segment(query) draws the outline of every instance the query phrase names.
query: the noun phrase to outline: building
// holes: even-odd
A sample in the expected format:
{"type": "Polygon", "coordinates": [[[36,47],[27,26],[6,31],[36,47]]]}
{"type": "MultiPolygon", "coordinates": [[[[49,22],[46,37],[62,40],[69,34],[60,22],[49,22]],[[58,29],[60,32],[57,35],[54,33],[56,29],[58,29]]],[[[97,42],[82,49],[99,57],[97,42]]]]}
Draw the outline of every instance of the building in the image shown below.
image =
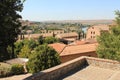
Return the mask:
{"type": "Polygon", "coordinates": [[[96,50],[96,48],[98,44],[96,43],[92,43],[94,44],[89,44],[79,45],[67,46],[63,49],[65,50],[62,50],[61,54],[60,52],[60,59],[62,63],[75,59],[81,56],[86,56],[93,57],[97,57],[96,50]]]}
{"type": "Polygon", "coordinates": [[[49,44],[49,46],[53,48],[59,53],[60,59],[62,63],[72,60],[81,56],[82,56],[97,57],[96,50],[96,48],[98,44],[96,43],[90,44],[76,45],[67,45],[60,43],[56,43],[52,44],[49,44]]]}
{"type": "Polygon", "coordinates": [[[76,32],[73,32],[69,33],[57,34],[55,37],[68,44],[78,39],[78,34],[76,32]]]}
{"type": "Polygon", "coordinates": [[[81,45],[88,44],[97,43],[97,41],[95,40],[86,40],[82,39],[84,40],[77,40],[67,45],[81,45]]]}
{"type": "Polygon", "coordinates": [[[62,52],[67,45],[66,45],[62,43],[52,43],[54,44],[49,44],[49,46],[55,49],[58,53],[59,54],[62,52]]]}
{"type": "Polygon", "coordinates": [[[40,30],[41,33],[54,33],[56,36],[56,34],[60,34],[64,33],[64,30],[40,30]]]}
{"type": "MultiPolygon", "coordinates": [[[[45,37],[43,38],[49,37],[53,37],[53,33],[44,33],[40,34],[26,34],[24,35],[24,39],[28,39],[28,40],[32,39],[36,40],[41,36],[45,37]]],[[[20,34],[18,37],[19,41],[20,39],[20,34]]]]}
{"type": "Polygon", "coordinates": [[[15,64],[19,64],[23,65],[25,73],[26,71],[27,73],[26,63],[30,60],[27,58],[16,58],[12,59],[5,61],[4,62],[11,65],[15,64]]]}
{"type": "Polygon", "coordinates": [[[11,59],[4,62],[12,65],[13,64],[19,64],[23,65],[27,63],[28,61],[28,59],[26,58],[14,58],[16,59],[11,59]]]}
{"type": "Polygon", "coordinates": [[[84,40],[77,40],[67,45],[82,45],[90,43],[84,40]]]}
{"type": "Polygon", "coordinates": [[[96,39],[96,37],[101,35],[102,32],[108,32],[109,30],[109,26],[107,25],[98,24],[100,25],[95,25],[91,27],[90,26],[87,30],[86,39],[96,39]]]}
{"type": "Polygon", "coordinates": [[[106,59],[95,58],[91,57],[86,57],[84,56],[62,64],[48,69],[41,71],[38,73],[32,75],[28,77],[22,80],[120,80],[120,62],[106,59]]]}

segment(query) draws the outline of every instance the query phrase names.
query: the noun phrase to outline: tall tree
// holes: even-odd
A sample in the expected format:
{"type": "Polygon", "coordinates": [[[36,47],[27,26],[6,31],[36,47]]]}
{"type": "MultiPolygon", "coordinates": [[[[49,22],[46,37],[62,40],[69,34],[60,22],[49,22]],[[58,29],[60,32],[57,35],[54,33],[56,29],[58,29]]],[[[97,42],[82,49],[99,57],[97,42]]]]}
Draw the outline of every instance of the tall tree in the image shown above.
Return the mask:
{"type": "Polygon", "coordinates": [[[10,58],[10,56],[8,52],[7,51],[7,47],[10,46],[12,47],[12,53],[11,57],[14,58],[14,43],[17,39],[17,37],[20,32],[19,28],[21,25],[19,21],[19,17],[20,18],[22,17],[17,13],[20,12],[21,12],[23,8],[23,1],[19,0],[0,0],[0,60],[5,60],[10,58]]]}
{"type": "Polygon", "coordinates": [[[108,34],[106,31],[106,33],[102,33],[102,34],[98,39],[99,45],[97,49],[98,56],[102,58],[112,59],[115,60],[119,60],[120,62],[120,12],[118,11],[116,11],[116,16],[117,14],[116,21],[117,25],[111,28],[108,34]]]}

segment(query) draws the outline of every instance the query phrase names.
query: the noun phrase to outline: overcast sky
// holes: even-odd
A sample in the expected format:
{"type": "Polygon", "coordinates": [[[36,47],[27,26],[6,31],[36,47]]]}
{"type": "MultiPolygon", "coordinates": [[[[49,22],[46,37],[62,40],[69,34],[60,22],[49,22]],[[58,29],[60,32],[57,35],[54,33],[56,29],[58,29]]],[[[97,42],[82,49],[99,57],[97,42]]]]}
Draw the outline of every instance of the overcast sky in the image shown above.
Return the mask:
{"type": "Polygon", "coordinates": [[[115,10],[120,10],[120,0],[26,0],[26,2],[24,4],[24,8],[21,14],[24,20],[36,21],[40,21],[57,20],[91,20],[96,19],[94,20],[99,19],[114,19],[115,16],[114,13],[115,10]]]}

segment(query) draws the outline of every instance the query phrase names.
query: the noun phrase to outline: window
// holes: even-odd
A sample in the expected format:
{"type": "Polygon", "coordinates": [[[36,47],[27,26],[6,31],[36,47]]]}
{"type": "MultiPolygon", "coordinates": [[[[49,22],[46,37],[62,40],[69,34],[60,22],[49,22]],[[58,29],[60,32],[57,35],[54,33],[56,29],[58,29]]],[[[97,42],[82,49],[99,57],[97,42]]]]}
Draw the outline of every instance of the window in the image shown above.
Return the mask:
{"type": "Polygon", "coordinates": [[[95,31],[92,33],[95,34],[95,31]]]}
{"type": "Polygon", "coordinates": [[[92,35],[92,32],[91,33],[92,35]]]}
{"type": "Polygon", "coordinates": [[[92,36],[91,37],[92,39],[92,36]]]}

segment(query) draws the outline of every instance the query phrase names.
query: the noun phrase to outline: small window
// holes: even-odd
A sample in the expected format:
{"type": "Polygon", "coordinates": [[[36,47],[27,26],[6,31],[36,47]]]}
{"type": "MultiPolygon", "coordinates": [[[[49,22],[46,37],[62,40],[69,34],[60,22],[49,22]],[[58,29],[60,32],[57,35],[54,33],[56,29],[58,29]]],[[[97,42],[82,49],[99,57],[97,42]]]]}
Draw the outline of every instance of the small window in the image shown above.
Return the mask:
{"type": "Polygon", "coordinates": [[[91,33],[92,35],[92,32],[91,33]]]}
{"type": "Polygon", "coordinates": [[[91,37],[92,39],[92,36],[91,37]]]}
{"type": "Polygon", "coordinates": [[[94,27],[91,28],[94,29],[94,27]]]}
{"type": "Polygon", "coordinates": [[[95,34],[95,31],[92,33],[95,34]]]}

